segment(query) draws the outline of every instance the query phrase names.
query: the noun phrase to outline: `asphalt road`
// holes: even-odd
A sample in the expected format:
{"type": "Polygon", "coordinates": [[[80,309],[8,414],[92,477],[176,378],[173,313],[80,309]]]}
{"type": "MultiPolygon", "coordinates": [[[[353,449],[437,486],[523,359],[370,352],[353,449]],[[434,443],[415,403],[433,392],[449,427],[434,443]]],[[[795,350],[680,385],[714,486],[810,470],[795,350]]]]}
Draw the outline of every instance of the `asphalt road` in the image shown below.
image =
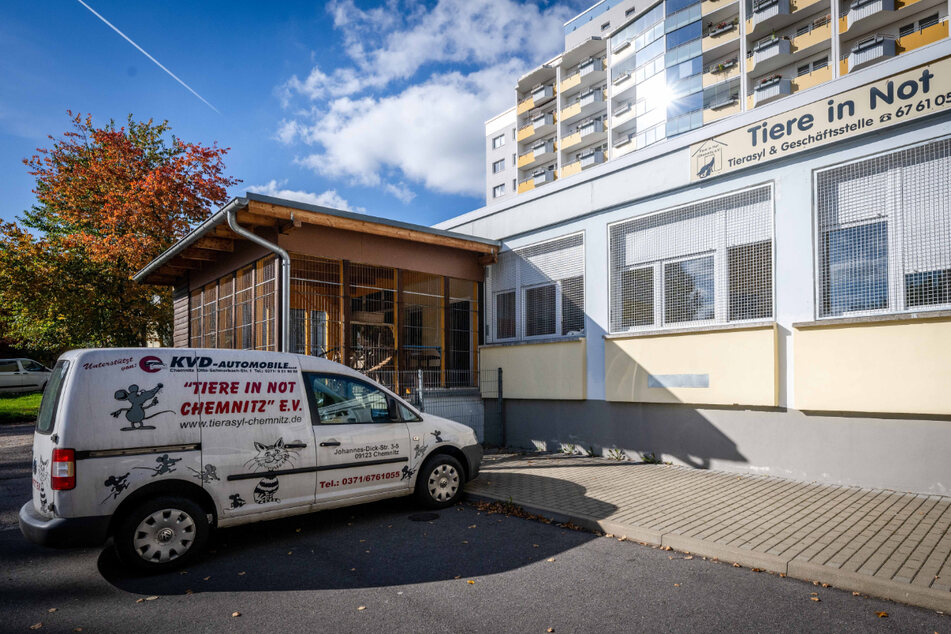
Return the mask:
{"type": "MultiPolygon", "coordinates": [[[[488,514],[467,503],[440,512],[435,520],[413,521],[420,511],[404,499],[218,531],[210,553],[187,570],[154,577],[132,577],[119,569],[110,548],[53,552],[27,543],[16,530],[0,530],[0,631],[25,631],[40,622],[40,631],[175,632],[235,631],[526,632],[628,632],[638,630],[673,631],[854,631],[951,632],[950,616],[745,569],[515,517],[488,514]]],[[[10,495],[0,500],[0,512],[19,505],[29,495],[29,480],[10,473],[10,495]]],[[[12,456],[0,446],[0,462],[12,456]]]]}

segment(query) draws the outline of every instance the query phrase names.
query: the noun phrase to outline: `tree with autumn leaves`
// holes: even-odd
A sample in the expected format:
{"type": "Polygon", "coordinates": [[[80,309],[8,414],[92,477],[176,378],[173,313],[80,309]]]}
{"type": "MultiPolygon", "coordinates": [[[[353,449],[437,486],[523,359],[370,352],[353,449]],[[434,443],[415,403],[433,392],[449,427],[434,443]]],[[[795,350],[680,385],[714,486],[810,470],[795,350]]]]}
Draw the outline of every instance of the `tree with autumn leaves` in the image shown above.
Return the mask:
{"type": "Polygon", "coordinates": [[[172,136],[168,122],[136,121],[130,116],[125,127],[112,122],[97,128],[90,117],[70,113],[72,128],[59,138],[50,137],[53,146],[23,160],[36,180],[36,204],[14,222],[0,225],[0,337],[15,346],[57,352],[76,347],[143,346],[151,335],[168,342],[171,325],[170,290],[132,282],[131,276],[183,236],[227,198],[226,188],[240,181],[224,175],[223,159],[229,148],[188,143],[172,136]]]}

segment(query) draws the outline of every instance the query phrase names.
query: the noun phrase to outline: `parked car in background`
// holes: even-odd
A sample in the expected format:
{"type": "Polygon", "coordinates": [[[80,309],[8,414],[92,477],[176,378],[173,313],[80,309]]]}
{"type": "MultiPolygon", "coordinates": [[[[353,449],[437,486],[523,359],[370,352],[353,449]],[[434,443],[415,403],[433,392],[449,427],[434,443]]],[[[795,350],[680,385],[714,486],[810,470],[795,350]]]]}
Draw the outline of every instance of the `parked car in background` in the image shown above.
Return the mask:
{"type": "Polygon", "coordinates": [[[30,359],[20,358],[16,359],[0,359],[0,393],[43,391],[49,379],[51,370],[39,363],[30,359]]]}

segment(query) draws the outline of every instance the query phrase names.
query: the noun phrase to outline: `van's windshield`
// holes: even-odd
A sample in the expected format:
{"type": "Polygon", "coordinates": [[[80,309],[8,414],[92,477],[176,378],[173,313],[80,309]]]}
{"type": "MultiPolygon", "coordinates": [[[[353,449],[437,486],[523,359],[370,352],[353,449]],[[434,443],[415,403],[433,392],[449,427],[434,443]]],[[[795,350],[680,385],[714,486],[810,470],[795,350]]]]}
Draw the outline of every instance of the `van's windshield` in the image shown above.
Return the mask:
{"type": "Polygon", "coordinates": [[[54,423],[63,381],[68,369],[69,361],[58,361],[55,365],[48,380],[41,402],[36,424],[36,431],[40,433],[46,434],[51,433],[54,423]]]}

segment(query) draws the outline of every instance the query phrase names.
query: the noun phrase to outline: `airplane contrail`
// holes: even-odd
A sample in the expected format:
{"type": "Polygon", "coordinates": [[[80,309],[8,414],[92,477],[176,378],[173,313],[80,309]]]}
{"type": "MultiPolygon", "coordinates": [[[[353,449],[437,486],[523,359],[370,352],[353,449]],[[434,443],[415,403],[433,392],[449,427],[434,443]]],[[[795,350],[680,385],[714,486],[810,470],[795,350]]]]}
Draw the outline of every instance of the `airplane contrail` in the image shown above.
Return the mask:
{"type": "Polygon", "coordinates": [[[83,6],[138,50],[190,92],[218,114],[221,114],[219,110],[205,99],[187,84],[131,39],[110,22],[82,0],[76,0],[83,6]]]}

